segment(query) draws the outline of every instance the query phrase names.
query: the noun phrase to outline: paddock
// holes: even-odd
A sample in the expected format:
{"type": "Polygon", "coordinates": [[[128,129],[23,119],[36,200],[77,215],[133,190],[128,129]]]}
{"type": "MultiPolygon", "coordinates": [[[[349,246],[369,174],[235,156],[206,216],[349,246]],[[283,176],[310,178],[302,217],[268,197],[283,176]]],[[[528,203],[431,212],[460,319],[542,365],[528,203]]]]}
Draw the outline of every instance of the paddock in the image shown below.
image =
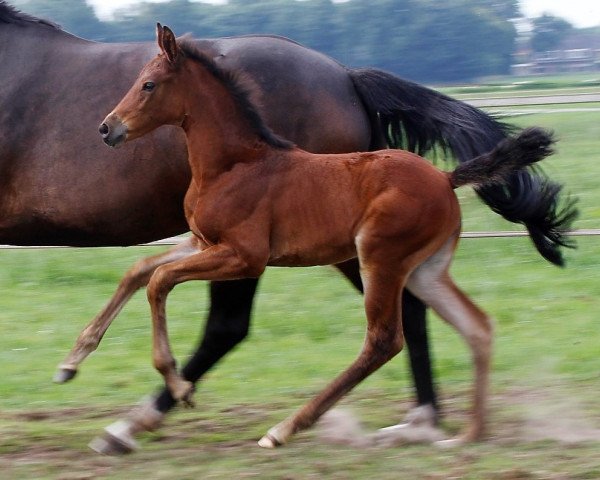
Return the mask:
{"type": "MultiPolygon", "coordinates": [[[[101,307],[125,269],[138,257],[162,250],[164,246],[96,249],[1,250],[0,362],[4,373],[0,404],[0,466],[9,478],[164,478],[200,475],[204,478],[312,478],[397,478],[397,474],[423,478],[594,478],[600,475],[600,404],[596,399],[600,384],[599,328],[600,284],[597,280],[600,248],[598,236],[577,236],[578,250],[567,251],[567,267],[561,270],[542,262],[526,237],[463,239],[452,270],[458,281],[497,321],[492,384],[488,440],[448,452],[427,446],[357,447],[329,443],[317,430],[300,434],[294,443],[272,453],[254,447],[264,430],[289,413],[352,358],[360,347],[364,331],[362,302],[345,281],[328,268],[267,270],[256,302],[251,338],[208,375],[198,389],[198,408],[175,413],[158,433],[144,435],[141,452],[119,460],[95,456],[86,446],[90,439],[161,381],[150,365],[150,328],[145,296],[139,293],[112,326],[99,350],[89,359],[74,382],[64,386],[50,383],[55,366],[64,357],[80,329],[101,307]]],[[[546,163],[545,170],[580,199],[581,216],[574,226],[593,232],[600,223],[599,163],[600,113],[565,112],[557,114],[531,114],[516,121],[555,129],[560,139],[558,154],[546,163]]],[[[402,354],[347,397],[340,407],[354,412],[368,433],[403,417],[413,397],[405,358],[402,354]]],[[[464,423],[466,392],[471,378],[470,359],[459,338],[433,317],[429,323],[437,379],[449,432],[464,423]]],[[[169,303],[171,337],[177,357],[183,359],[199,334],[207,305],[206,287],[194,283],[177,287],[169,303]]],[[[465,232],[507,231],[511,228],[482,205],[466,188],[460,192],[465,232]]]]}

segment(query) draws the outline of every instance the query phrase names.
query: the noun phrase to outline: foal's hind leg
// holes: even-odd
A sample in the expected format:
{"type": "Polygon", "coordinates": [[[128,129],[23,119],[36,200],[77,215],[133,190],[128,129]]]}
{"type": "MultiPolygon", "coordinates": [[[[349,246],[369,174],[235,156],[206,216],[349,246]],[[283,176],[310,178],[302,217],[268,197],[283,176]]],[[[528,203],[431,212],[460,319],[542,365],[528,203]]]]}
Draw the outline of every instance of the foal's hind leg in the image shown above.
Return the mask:
{"type": "Polygon", "coordinates": [[[175,247],[163,253],[139,260],[127,272],[119,284],[118,288],[102,311],[90,322],[80,334],[74,346],[67,357],[59,366],[54,378],[54,382],[61,383],[69,381],[76,375],[79,366],[89,354],[96,350],[103,336],[115,318],[135,292],[146,285],[154,271],[161,265],[189,256],[198,252],[196,237],[190,237],[175,247]]]}
{"type": "Polygon", "coordinates": [[[267,434],[258,442],[261,447],[271,448],[284,444],[295,433],[311,426],[344,395],[369,375],[393,357],[402,349],[403,341],[399,295],[405,279],[395,271],[391,274],[382,268],[378,271],[374,269],[362,270],[365,288],[365,307],[367,318],[367,331],[363,348],[358,357],[347,369],[325,388],[322,392],[293,415],[269,430],[267,434]]]}
{"type": "Polygon", "coordinates": [[[453,237],[435,254],[418,267],[410,276],[407,283],[407,288],[437,313],[442,318],[457,329],[464,338],[472,352],[475,369],[472,415],[470,423],[466,430],[452,442],[462,442],[475,440],[481,437],[484,432],[492,344],[493,326],[490,318],[469,299],[456,285],[450,276],[448,271],[458,237],[453,237]]]}

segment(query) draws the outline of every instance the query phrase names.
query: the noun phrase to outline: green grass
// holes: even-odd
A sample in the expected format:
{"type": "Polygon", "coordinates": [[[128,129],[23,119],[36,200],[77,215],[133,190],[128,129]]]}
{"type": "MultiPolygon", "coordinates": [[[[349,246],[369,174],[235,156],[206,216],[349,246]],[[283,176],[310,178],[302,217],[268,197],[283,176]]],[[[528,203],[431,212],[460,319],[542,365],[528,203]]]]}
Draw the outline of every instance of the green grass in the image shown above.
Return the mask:
{"type": "MultiPolygon", "coordinates": [[[[161,431],[142,437],[143,451],[123,459],[99,458],[85,447],[91,438],[161,382],[150,361],[150,321],[144,293],[137,294],[111,327],[98,351],[83,364],[80,375],[68,386],[50,383],[56,365],[63,359],[82,327],[94,316],[111,294],[121,274],[136,259],[160,248],[27,250],[0,250],[0,363],[2,370],[0,405],[0,478],[286,478],[361,478],[584,479],[600,478],[599,440],[600,332],[596,315],[600,308],[598,273],[600,240],[596,237],[578,238],[579,249],[567,252],[568,268],[560,270],[541,261],[527,238],[462,240],[452,271],[459,284],[497,320],[489,431],[488,441],[449,451],[423,446],[359,449],[327,444],[313,431],[299,434],[288,447],[271,452],[256,448],[255,441],[271,426],[296,409],[353,359],[361,346],[365,325],[360,296],[330,268],[269,269],[262,280],[250,338],[208,375],[197,392],[197,409],[173,413],[161,431]],[[560,443],[565,438],[581,442],[560,443]]],[[[600,161],[600,112],[566,113],[518,117],[519,124],[554,128],[560,140],[558,153],[545,163],[545,170],[580,199],[581,216],[576,228],[600,228],[600,161]]],[[[355,412],[370,431],[399,421],[411,404],[412,389],[404,353],[361,384],[341,404],[355,412]]],[[[443,425],[452,433],[465,424],[472,365],[466,349],[453,330],[432,317],[430,323],[435,369],[446,414],[443,425]]],[[[176,356],[182,360],[196,342],[207,307],[206,286],[198,282],[177,286],[169,300],[169,328],[176,356]]],[[[464,207],[465,230],[516,229],[483,206],[468,188],[458,192],[464,207]]]]}

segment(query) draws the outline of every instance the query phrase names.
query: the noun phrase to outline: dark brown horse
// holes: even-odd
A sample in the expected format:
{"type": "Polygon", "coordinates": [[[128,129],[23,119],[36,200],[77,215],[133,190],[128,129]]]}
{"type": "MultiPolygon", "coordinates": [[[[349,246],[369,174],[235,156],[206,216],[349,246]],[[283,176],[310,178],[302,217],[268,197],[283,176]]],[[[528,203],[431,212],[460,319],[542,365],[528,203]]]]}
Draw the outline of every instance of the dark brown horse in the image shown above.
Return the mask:
{"type": "MultiPolygon", "coordinates": [[[[50,22],[25,15],[0,0],[0,102],[0,243],[23,245],[63,245],[86,246],[131,245],[185,232],[187,227],[181,206],[190,178],[183,136],[177,129],[167,127],[117,151],[109,151],[96,143],[97,117],[124,94],[142,65],[156,53],[155,44],[106,44],[87,41],[68,34],[50,22]]],[[[506,129],[480,111],[428,89],[376,70],[351,70],[314,51],[279,37],[254,36],[196,41],[198,47],[225,67],[243,71],[255,82],[266,122],[277,132],[311,152],[336,152],[366,150],[390,145],[399,146],[400,131],[406,146],[422,153],[437,143],[444,145],[462,161],[487,151],[506,135],[506,129]]],[[[540,176],[525,172],[514,175],[507,189],[481,189],[493,209],[513,221],[526,224],[541,255],[560,264],[561,230],[568,228],[568,216],[558,212],[558,186],[540,176]]],[[[183,370],[184,377],[194,382],[247,335],[257,279],[210,284],[211,307],[202,342],[183,370]]],[[[418,403],[436,405],[428,354],[424,306],[410,295],[405,296],[404,313],[412,319],[405,323],[405,334],[416,382],[418,403]]],[[[142,261],[128,272],[114,298],[96,318],[110,321],[136,289],[144,286],[154,262],[142,261]]],[[[131,432],[153,426],[175,403],[165,389],[150,404],[153,421],[145,413],[131,421],[131,432]]],[[[361,289],[357,266],[350,263],[343,268],[356,286],[361,289]]],[[[62,373],[60,381],[71,377],[74,371],[62,373]]]]}
{"type": "Polygon", "coordinates": [[[551,155],[552,137],[540,129],[527,129],[518,136],[501,141],[494,150],[464,163],[450,173],[442,172],[415,154],[400,150],[345,154],[310,154],[271,132],[250,100],[253,87],[244,84],[234,72],[224,70],[189,41],[177,42],[170,28],[157,26],[158,40],[161,53],[144,67],[128,93],[102,123],[100,131],[106,143],[115,146],[145,135],[162,125],[180,126],[185,132],[192,178],[185,200],[185,212],[196,252],[156,268],[149,281],[147,291],[152,314],[154,363],[174,398],[191,405],[194,385],[179,375],[169,344],[166,321],[166,303],[169,292],[178,284],[192,280],[231,280],[261,276],[267,266],[291,267],[336,264],[358,257],[364,289],[367,330],[364,346],[357,359],[323,391],[293,415],[273,428],[258,443],[270,448],[286,443],[292,434],[309,427],[341,397],[400,351],[404,343],[400,300],[405,287],[459,331],[471,349],[475,366],[474,398],[471,423],[457,441],[473,441],[483,434],[493,328],[490,319],[455,285],[448,271],[461,231],[460,207],[453,189],[463,185],[501,185],[511,173],[551,155]]]}

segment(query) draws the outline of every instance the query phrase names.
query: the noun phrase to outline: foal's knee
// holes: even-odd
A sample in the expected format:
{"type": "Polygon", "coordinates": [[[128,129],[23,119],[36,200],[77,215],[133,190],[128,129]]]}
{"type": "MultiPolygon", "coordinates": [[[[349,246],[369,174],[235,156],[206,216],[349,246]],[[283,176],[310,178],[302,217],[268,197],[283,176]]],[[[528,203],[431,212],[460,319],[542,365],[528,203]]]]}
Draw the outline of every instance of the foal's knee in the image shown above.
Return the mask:
{"type": "Polygon", "coordinates": [[[145,286],[149,280],[152,273],[148,268],[146,264],[147,260],[145,259],[141,259],[136,262],[125,274],[121,282],[122,284],[126,285],[130,288],[135,289],[139,289],[145,286]]]}
{"type": "Polygon", "coordinates": [[[158,267],[151,276],[147,286],[147,296],[150,303],[152,304],[158,301],[164,301],[164,297],[172,290],[173,286],[169,278],[167,271],[161,267],[158,267]]]}

